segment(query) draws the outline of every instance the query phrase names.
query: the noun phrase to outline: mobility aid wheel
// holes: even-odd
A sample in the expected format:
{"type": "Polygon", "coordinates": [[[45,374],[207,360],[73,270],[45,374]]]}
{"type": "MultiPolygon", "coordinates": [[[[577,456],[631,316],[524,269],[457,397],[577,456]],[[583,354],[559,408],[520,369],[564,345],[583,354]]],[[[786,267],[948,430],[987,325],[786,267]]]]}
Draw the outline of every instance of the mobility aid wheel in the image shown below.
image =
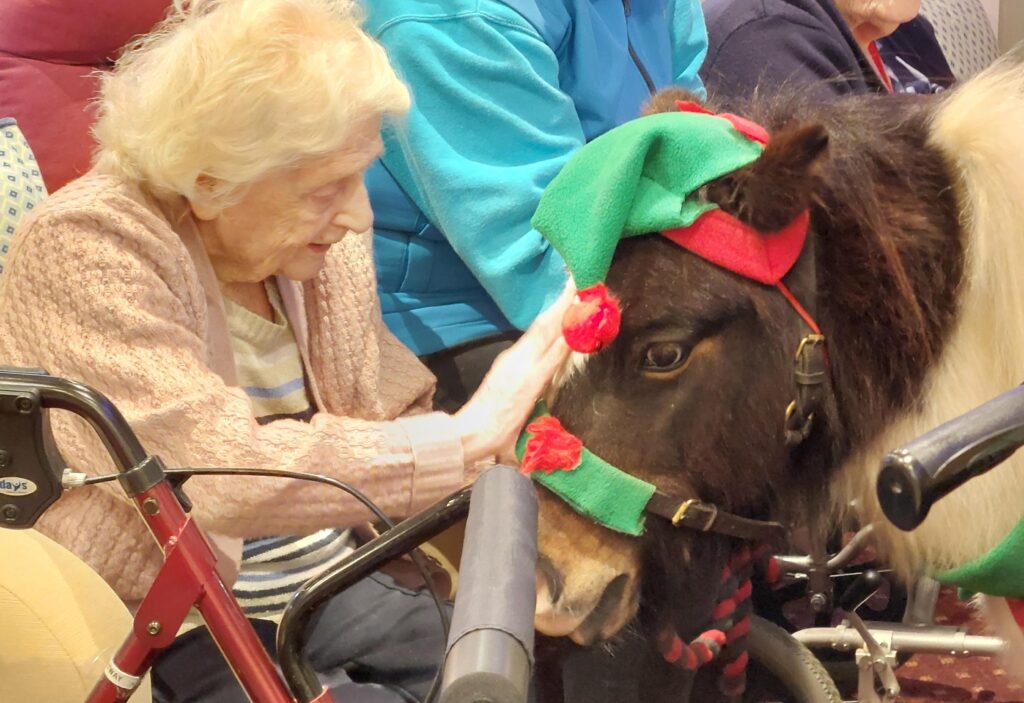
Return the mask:
{"type": "Polygon", "coordinates": [[[753,616],[751,630],[748,636],[748,649],[750,660],[747,692],[742,700],[752,703],[778,702],[783,703],[839,703],[842,699],[830,675],[813,653],[782,628],[758,616],[753,616]]]}

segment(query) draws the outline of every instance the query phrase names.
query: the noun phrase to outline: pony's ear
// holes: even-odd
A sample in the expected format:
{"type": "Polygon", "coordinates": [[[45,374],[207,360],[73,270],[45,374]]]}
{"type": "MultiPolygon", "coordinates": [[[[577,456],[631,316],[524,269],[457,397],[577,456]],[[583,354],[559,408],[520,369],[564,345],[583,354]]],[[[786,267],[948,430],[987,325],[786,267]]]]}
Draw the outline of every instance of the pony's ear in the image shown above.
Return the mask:
{"type": "Polygon", "coordinates": [[[679,112],[677,101],[692,102],[703,106],[706,102],[696,95],[681,88],[675,87],[670,87],[661,90],[654,94],[644,106],[641,115],[645,116],[668,112],[679,112]]]}
{"type": "Polygon", "coordinates": [[[806,124],[784,128],[774,133],[760,157],[750,165],[711,182],[706,189],[705,197],[758,231],[774,232],[786,226],[818,197],[822,167],[826,157],[829,138],[826,129],[820,124],[806,124]]]}

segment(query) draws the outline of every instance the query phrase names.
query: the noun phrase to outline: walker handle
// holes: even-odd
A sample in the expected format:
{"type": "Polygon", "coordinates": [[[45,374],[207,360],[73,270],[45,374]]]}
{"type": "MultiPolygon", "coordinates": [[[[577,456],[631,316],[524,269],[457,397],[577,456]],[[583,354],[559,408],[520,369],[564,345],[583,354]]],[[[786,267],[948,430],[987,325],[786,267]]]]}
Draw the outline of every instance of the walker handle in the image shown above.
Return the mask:
{"type": "Polygon", "coordinates": [[[157,459],[147,456],[137,438],[121,414],[106,397],[90,387],[62,378],[51,376],[41,369],[0,366],[0,528],[28,529],[32,527],[40,517],[63,493],[63,472],[67,467],[58,449],[50,427],[49,409],[69,410],[89,423],[103,442],[125,480],[133,469],[149,466],[150,472],[140,471],[150,483],[130,482],[124,485],[132,496],[163,478],[162,467],[157,459]]]}
{"type": "Polygon", "coordinates": [[[441,693],[441,703],[522,703],[527,700],[534,644],[533,618],[536,599],[535,568],[536,564],[537,500],[533,483],[514,468],[499,466],[487,470],[477,480],[473,488],[460,571],[460,578],[447,650],[441,693]]]}
{"type": "Polygon", "coordinates": [[[1008,458],[1024,443],[1024,387],[1017,387],[895,449],[885,457],[876,487],[879,500],[886,517],[899,528],[910,531],[923,522],[933,504],[970,479],[988,471],[1008,458]]]}

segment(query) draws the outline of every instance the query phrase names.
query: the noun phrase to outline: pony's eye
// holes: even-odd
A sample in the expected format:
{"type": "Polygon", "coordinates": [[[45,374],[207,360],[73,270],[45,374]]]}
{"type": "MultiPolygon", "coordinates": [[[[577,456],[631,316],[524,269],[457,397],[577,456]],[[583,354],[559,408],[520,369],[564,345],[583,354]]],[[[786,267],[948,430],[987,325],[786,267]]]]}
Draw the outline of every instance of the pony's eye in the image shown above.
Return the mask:
{"type": "Polygon", "coordinates": [[[642,371],[653,372],[666,372],[677,368],[685,361],[686,355],[682,345],[676,342],[656,342],[647,347],[642,366],[642,371]]]}

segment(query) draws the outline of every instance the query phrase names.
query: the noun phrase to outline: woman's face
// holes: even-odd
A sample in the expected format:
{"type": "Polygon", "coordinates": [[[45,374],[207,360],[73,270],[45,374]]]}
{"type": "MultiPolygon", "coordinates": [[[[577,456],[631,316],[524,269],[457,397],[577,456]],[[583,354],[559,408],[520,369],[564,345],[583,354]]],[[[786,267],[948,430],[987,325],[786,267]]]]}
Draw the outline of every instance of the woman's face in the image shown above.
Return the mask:
{"type": "Polygon", "coordinates": [[[876,38],[888,36],[901,24],[913,19],[920,13],[920,0],[836,0],[836,4],[840,12],[849,24],[854,34],[859,40],[862,36],[876,38]]]}
{"type": "Polygon", "coordinates": [[[311,279],[321,270],[328,249],[347,235],[366,232],[372,227],[372,213],[364,181],[364,172],[382,152],[380,133],[381,120],[379,116],[358,123],[345,146],[332,154],[304,161],[293,167],[272,174],[246,187],[242,199],[227,208],[214,211],[193,203],[192,211],[209,257],[219,280],[224,283],[257,282],[277,274],[299,281],[311,279]]]}

